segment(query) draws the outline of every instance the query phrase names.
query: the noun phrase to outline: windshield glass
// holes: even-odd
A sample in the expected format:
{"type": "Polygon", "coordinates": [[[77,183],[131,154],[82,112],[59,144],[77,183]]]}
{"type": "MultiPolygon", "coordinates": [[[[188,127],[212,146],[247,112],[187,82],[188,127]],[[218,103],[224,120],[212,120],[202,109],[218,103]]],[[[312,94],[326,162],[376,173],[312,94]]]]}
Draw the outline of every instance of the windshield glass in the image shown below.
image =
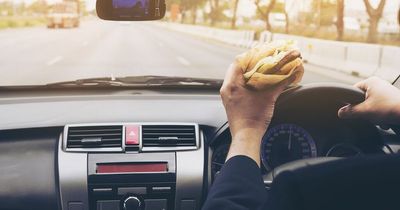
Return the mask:
{"type": "Polygon", "coordinates": [[[364,78],[375,75],[394,82],[400,71],[400,13],[400,0],[167,0],[167,14],[161,21],[125,22],[102,21],[96,16],[94,0],[0,0],[0,86],[15,86],[36,85],[85,79],[107,77],[113,78],[144,75],[220,79],[223,79],[226,70],[237,55],[260,43],[280,39],[290,39],[296,41],[305,63],[305,75],[302,83],[319,82],[336,82],[352,84],[364,78]]]}

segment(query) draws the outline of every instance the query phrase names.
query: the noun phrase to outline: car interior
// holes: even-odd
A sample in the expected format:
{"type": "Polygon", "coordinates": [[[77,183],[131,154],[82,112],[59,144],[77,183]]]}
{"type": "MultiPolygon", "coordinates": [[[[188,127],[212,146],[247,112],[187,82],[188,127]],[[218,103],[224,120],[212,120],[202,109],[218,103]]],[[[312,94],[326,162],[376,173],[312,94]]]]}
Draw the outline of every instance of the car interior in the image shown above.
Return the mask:
{"type": "MultiPolygon", "coordinates": [[[[168,209],[185,210],[201,209],[210,187],[224,164],[231,141],[229,126],[219,91],[223,80],[189,79],[185,80],[151,76],[135,78],[84,80],[51,84],[44,86],[0,87],[0,210],[56,209],[69,210],[164,210],[168,209]]],[[[338,119],[337,110],[347,104],[357,104],[365,99],[364,92],[350,85],[328,82],[316,82],[288,88],[278,99],[272,122],[262,141],[261,160],[261,171],[267,191],[280,173],[343,160],[386,154],[397,154],[400,150],[399,127],[378,125],[362,119],[338,119]],[[286,140],[290,134],[290,143],[286,140]]],[[[158,1],[150,6],[148,11],[127,10],[115,7],[110,0],[97,0],[97,10],[100,18],[119,21],[156,20],[165,16],[165,3],[158,1]]],[[[392,84],[399,86],[400,81],[392,84]]]]}

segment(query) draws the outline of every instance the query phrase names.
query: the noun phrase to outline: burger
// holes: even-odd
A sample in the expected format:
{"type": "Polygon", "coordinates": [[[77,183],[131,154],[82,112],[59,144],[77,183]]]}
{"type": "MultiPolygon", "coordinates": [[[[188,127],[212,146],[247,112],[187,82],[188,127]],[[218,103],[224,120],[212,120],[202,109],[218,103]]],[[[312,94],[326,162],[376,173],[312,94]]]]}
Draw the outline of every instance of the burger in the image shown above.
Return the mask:
{"type": "Polygon", "coordinates": [[[262,44],[239,56],[238,56],[237,60],[242,70],[245,81],[247,86],[257,89],[265,89],[276,85],[290,78],[295,77],[291,85],[295,85],[301,81],[304,73],[303,62],[299,51],[295,42],[291,40],[279,40],[272,42],[262,44]]]}

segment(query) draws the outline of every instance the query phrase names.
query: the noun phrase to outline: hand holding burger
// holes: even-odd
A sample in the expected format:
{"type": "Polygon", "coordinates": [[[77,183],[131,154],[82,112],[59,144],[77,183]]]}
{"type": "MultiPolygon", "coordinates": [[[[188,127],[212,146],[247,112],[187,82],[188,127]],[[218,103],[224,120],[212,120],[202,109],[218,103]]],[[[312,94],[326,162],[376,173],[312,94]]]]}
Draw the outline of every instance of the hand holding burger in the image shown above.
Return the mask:
{"type": "Polygon", "coordinates": [[[221,91],[221,95],[227,115],[232,136],[232,144],[227,159],[239,155],[244,155],[250,157],[260,165],[260,144],[263,136],[271,120],[273,113],[276,100],[282,91],[288,86],[301,80],[304,71],[299,52],[294,49],[294,45],[286,41],[281,41],[259,46],[237,57],[236,61],[231,65],[226,75],[221,91]]]}

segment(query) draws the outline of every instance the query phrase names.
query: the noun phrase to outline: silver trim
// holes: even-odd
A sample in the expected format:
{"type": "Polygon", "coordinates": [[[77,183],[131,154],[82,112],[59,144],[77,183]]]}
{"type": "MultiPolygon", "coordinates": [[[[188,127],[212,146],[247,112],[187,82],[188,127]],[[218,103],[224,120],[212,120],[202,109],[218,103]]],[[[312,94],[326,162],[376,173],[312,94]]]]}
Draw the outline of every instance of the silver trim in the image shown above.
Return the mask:
{"type": "Polygon", "coordinates": [[[60,134],[58,149],[58,170],[59,190],[61,202],[61,210],[68,210],[68,202],[81,202],[83,206],[83,210],[87,210],[89,209],[87,181],[87,153],[69,153],[64,151],[62,145],[62,134],[60,134]]]}
{"type": "Polygon", "coordinates": [[[199,141],[199,149],[194,151],[176,151],[176,185],[175,206],[175,210],[181,210],[181,200],[194,200],[196,205],[196,209],[200,209],[201,200],[203,187],[203,180],[205,159],[204,156],[205,152],[204,143],[204,136],[202,132],[200,132],[199,141]]]}
{"type": "Polygon", "coordinates": [[[125,124],[121,123],[89,123],[87,124],[76,124],[66,125],[64,126],[63,137],[63,150],[69,152],[122,152],[123,150],[123,145],[122,147],[108,148],[67,148],[67,144],[68,130],[71,127],[100,126],[123,126],[122,133],[123,131],[122,138],[122,142],[125,142],[125,124]]]}
{"type": "Polygon", "coordinates": [[[123,204],[123,208],[124,210],[128,210],[128,209],[126,205],[127,200],[131,199],[135,199],[138,203],[138,206],[141,207],[142,205],[141,201],[136,197],[134,196],[130,196],[124,200],[123,204]]]}
{"type": "MultiPolygon", "coordinates": [[[[126,152],[132,153],[136,153],[140,151],[142,147],[142,124],[136,123],[123,123],[123,129],[122,146],[122,150],[125,151],[126,151],[126,143],[125,139],[126,133],[126,126],[139,126],[139,145],[137,146],[138,150],[136,151],[128,151],[126,152]]],[[[135,146],[127,146],[130,147],[135,148],[135,146]]]]}
{"type": "MultiPolygon", "coordinates": [[[[88,176],[96,175],[97,163],[123,163],[127,162],[144,163],[149,162],[147,163],[158,162],[168,162],[168,171],[164,173],[176,173],[175,153],[170,153],[158,153],[126,154],[99,154],[97,153],[93,154],[89,154],[88,161],[88,176]]],[[[117,173],[120,174],[150,174],[151,172],[136,172],[134,173],[117,173]]],[[[114,173],[103,173],[99,175],[116,174],[114,173]]],[[[160,172],[153,172],[151,173],[160,174],[160,172]]]]}
{"type": "Polygon", "coordinates": [[[188,151],[195,150],[199,149],[200,145],[200,138],[199,125],[196,123],[190,123],[158,122],[118,122],[116,123],[93,123],[75,124],[65,125],[63,135],[63,150],[69,152],[122,152],[126,151],[125,138],[125,126],[130,125],[139,125],[140,129],[139,128],[140,135],[139,148],[138,152],[147,152],[170,151],[188,151]],[[68,129],[71,127],[84,127],[87,126],[123,126],[122,146],[114,148],[67,148],[67,141],[68,129]],[[142,125],[174,125],[178,126],[183,125],[190,125],[195,127],[196,146],[189,146],[167,147],[143,147],[142,140],[142,125]]]}
{"type": "Polygon", "coordinates": [[[196,145],[197,146],[188,146],[168,147],[142,147],[141,150],[142,152],[146,152],[165,151],[187,151],[196,150],[200,148],[200,138],[199,125],[196,123],[143,123],[140,125],[178,125],[176,126],[183,125],[191,125],[195,127],[196,145]]]}

